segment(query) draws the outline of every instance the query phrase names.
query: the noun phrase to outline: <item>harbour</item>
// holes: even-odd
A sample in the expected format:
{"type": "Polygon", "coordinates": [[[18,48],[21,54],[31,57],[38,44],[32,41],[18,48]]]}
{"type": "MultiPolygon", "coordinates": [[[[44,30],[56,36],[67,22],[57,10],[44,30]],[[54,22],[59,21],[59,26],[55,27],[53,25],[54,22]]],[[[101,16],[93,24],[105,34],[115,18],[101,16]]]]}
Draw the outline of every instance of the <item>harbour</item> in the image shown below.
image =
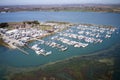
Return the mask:
{"type": "MultiPolygon", "coordinates": [[[[53,16],[58,16],[59,14],[64,13],[64,17],[66,15],[67,18],[65,18],[70,20],[61,20],[61,18],[55,19],[52,20],[62,21],[66,21],[74,23],[75,22],[79,23],[83,22],[88,23],[103,24],[107,25],[107,24],[115,26],[117,26],[117,29],[114,30],[116,31],[111,34],[113,35],[106,35],[110,33],[108,32],[107,34],[107,30],[105,30],[105,34],[101,36],[100,36],[102,32],[98,31],[99,33],[98,35],[96,31],[95,33],[94,30],[95,27],[89,29],[88,27],[84,27],[83,25],[84,30],[81,30],[79,27],[80,25],[72,27],[66,30],[61,31],[61,33],[57,33],[53,35],[47,36],[41,39],[36,39],[38,40],[33,41],[30,43],[28,43],[28,45],[30,48],[24,47],[19,47],[23,50],[29,53],[29,55],[25,55],[20,51],[16,49],[14,50],[6,48],[1,46],[0,53],[1,53],[1,57],[0,57],[4,63],[1,62],[1,64],[8,63],[8,65],[15,66],[27,67],[28,66],[36,66],[46,64],[50,62],[53,62],[59,60],[63,60],[67,58],[69,58],[73,56],[78,56],[84,54],[88,54],[97,51],[105,49],[112,45],[113,45],[119,41],[119,32],[117,35],[116,32],[117,32],[119,27],[119,23],[115,22],[111,22],[111,20],[109,23],[105,21],[105,19],[102,20],[104,21],[99,21],[102,15],[104,16],[108,14],[103,15],[105,14],[103,13],[89,13],[89,14],[97,16],[97,18],[96,16],[97,22],[95,21],[92,22],[86,19],[86,17],[88,17],[90,18],[88,14],[86,13],[83,20],[81,18],[76,20],[73,20],[72,15],[71,17],[69,16],[74,14],[74,17],[77,13],[78,14],[77,12],[73,13],[72,12],[68,14],[67,12],[55,12],[57,13],[52,12],[50,13],[55,15],[53,16]],[[35,50],[30,49],[34,44],[40,44],[36,47],[38,47],[44,51],[45,49],[45,53],[49,52],[49,55],[47,56],[45,56],[41,54],[36,54],[35,50]],[[7,57],[3,59],[2,56],[3,56],[7,57]],[[96,15],[100,14],[100,16],[99,17],[96,15]],[[15,60],[12,60],[13,56],[15,60]],[[83,47],[83,44],[87,44],[85,45],[83,47]],[[32,60],[32,62],[28,62],[31,60],[32,60]],[[3,54],[3,50],[5,50],[4,52],[3,54]],[[66,40],[67,38],[67,41],[63,41],[66,40]],[[92,29],[91,32],[90,29],[91,29],[92,29]],[[89,34],[88,32],[89,31],[89,34]],[[93,34],[92,32],[93,31],[93,34]],[[88,33],[85,33],[86,32],[88,33]],[[94,36],[96,37],[93,37],[94,36]]],[[[35,12],[42,15],[43,13],[47,15],[47,12],[35,12]]],[[[115,16],[118,14],[113,15],[112,13],[112,16],[109,20],[111,19],[112,21],[113,16],[115,16]]],[[[12,14],[14,13],[7,13],[5,14],[1,14],[3,15],[12,14]]],[[[21,12],[19,13],[23,14],[26,12],[21,12]]],[[[40,19],[43,21],[45,21],[45,19],[40,19]]],[[[50,20],[49,16],[48,15],[48,20],[50,20]]],[[[84,13],[83,11],[83,13],[78,13],[80,14],[80,15],[84,13]]],[[[95,31],[98,30],[97,28],[95,31]]],[[[6,19],[8,20],[7,17],[6,19]]],[[[14,19],[16,18],[11,18],[14,19]]],[[[19,19],[18,22],[20,19],[19,17],[19,19]]],[[[10,20],[13,21],[15,20],[10,20]]],[[[16,14],[18,14],[17,12],[16,14]]],[[[108,15],[110,15],[109,13],[108,15]]],[[[107,27],[106,29],[108,29],[107,27]]],[[[109,29],[108,31],[110,31],[109,29]]]]}
{"type": "Polygon", "coordinates": [[[66,1],[68,0],[60,0],[56,1],[52,0],[25,0],[27,1],[21,0],[20,1],[0,0],[0,7],[0,80],[115,80],[120,79],[120,48],[120,1],[115,1],[109,0],[103,1],[99,0],[95,1],[91,0],[86,1],[78,0],[79,1],[72,0],[66,1]]]}
{"type": "MultiPolygon", "coordinates": [[[[43,54],[42,55],[46,56],[53,53],[51,52],[53,51],[47,51],[44,49],[37,46],[42,45],[44,44],[50,47],[59,49],[59,51],[63,51],[67,50],[69,46],[73,46],[78,48],[82,47],[83,48],[87,47],[89,44],[90,43],[95,43],[93,44],[101,43],[103,42],[102,38],[110,38],[113,33],[117,30],[117,28],[109,26],[103,26],[95,25],[87,26],[87,24],[85,25],[80,24],[78,25],[69,27],[69,28],[63,31],[58,32],[61,28],[56,29],[52,32],[55,32],[53,33],[58,35],[51,37],[46,41],[43,40],[38,38],[39,37],[50,34],[49,32],[48,34],[48,32],[44,30],[40,30],[35,28],[24,28],[9,30],[3,29],[1,28],[0,30],[3,41],[14,49],[16,48],[26,54],[28,54],[27,52],[19,48],[20,45],[21,47],[27,45],[29,40],[36,40],[41,43],[37,43],[32,46],[33,47],[27,46],[31,49],[34,50],[37,55],[43,54]],[[58,44],[61,42],[64,44],[68,44],[66,45],[58,44]]],[[[64,26],[62,24],[63,28],[67,27],[64,25],[64,26]]],[[[53,25],[55,23],[48,23],[53,25]]]]}

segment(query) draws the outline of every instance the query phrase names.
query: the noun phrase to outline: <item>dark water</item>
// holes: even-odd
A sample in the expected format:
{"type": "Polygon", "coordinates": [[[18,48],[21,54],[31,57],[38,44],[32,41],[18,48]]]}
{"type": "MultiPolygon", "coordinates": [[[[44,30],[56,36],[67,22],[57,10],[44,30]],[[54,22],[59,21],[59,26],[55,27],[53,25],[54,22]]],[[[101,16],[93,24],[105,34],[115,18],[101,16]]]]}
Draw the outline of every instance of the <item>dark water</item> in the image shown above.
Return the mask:
{"type": "Polygon", "coordinates": [[[52,20],[57,21],[65,21],[77,23],[88,23],[99,24],[119,26],[120,24],[120,14],[114,13],[104,13],[100,12],[102,13],[92,12],[44,12],[34,11],[36,12],[32,11],[28,11],[30,12],[17,12],[2,14],[0,14],[0,22],[15,22],[28,20],[32,20],[47,21],[51,20],[54,21],[52,20]]]}
{"type": "MultiPolygon", "coordinates": [[[[119,43],[120,38],[120,34],[118,33],[119,34],[114,33],[110,39],[106,39],[102,42],[104,43],[93,45],[95,44],[92,44],[85,48],[78,48],[70,47],[70,49],[64,52],[59,52],[58,50],[50,48],[48,49],[53,51],[53,54],[50,55],[45,57],[46,56],[39,55],[41,56],[36,55],[35,52],[27,48],[22,48],[31,54],[27,55],[26,55],[21,52],[17,50],[12,50],[2,46],[0,46],[0,64],[2,65],[15,66],[20,67],[35,66],[42,65],[47,63],[52,62],[59,60],[61,60],[72,57],[73,56],[78,56],[82,54],[89,54],[89,53],[101,50],[108,48],[113,45],[117,43],[119,43]]],[[[49,21],[62,21],[76,23],[86,23],[97,24],[106,25],[110,25],[114,26],[118,28],[120,27],[120,14],[114,13],[106,13],[88,12],[41,12],[35,11],[37,12],[30,11],[32,12],[16,12],[10,13],[0,14],[0,22],[15,22],[29,20],[49,21]]],[[[44,48],[48,48],[46,47],[44,46],[44,48]]],[[[46,39],[48,38],[47,36],[46,39]]],[[[35,43],[30,43],[33,44],[35,43]]]]}

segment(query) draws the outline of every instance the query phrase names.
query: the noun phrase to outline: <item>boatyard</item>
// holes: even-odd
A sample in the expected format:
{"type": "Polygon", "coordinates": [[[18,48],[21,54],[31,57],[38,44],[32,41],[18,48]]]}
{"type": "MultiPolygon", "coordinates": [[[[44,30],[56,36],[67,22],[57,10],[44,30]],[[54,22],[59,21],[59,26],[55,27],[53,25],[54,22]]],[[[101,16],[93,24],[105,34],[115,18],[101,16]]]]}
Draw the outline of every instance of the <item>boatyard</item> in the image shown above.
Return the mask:
{"type": "MultiPolygon", "coordinates": [[[[114,27],[93,25],[89,25],[77,24],[74,26],[69,26],[69,24],[65,24],[59,25],[56,23],[49,23],[51,22],[44,24],[48,26],[49,25],[53,26],[52,29],[48,30],[43,30],[37,27],[32,27],[22,28],[14,29],[10,30],[1,28],[0,31],[0,33],[4,42],[8,44],[11,48],[15,49],[17,48],[24,53],[30,54],[28,53],[20,48],[20,47],[25,46],[29,47],[32,50],[38,55],[40,55],[40,54],[45,56],[49,55],[55,52],[52,52],[52,50],[46,50],[46,47],[50,47],[56,49],[61,52],[64,51],[68,50],[70,46],[76,48],[84,48],[88,46],[90,45],[88,44],[95,44],[102,43],[104,38],[110,38],[112,35],[114,31],[115,33],[116,28],[114,27]],[[38,41],[35,44],[31,45],[29,45],[28,41],[38,41]],[[46,41],[44,37],[49,35],[49,37],[46,41]],[[53,34],[54,32],[54,35],[50,36],[50,34],[53,34]],[[45,45],[42,47],[40,46],[45,45]]],[[[42,26],[43,24],[42,22],[42,26]]]]}

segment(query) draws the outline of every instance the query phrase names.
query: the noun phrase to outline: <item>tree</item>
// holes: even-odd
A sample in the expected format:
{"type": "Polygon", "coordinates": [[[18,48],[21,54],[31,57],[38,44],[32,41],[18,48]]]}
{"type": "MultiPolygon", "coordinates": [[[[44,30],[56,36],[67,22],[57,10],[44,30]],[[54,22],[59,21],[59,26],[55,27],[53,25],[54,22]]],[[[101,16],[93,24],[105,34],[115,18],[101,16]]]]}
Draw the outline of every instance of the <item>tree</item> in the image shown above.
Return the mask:
{"type": "Polygon", "coordinates": [[[0,28],[8,27],[10,25],[7,23],[0,23],[0,28]]]}
{"type": "Polygon", "coordinates": [[[35,24],[39,24],[39,22],[35,20],[35,21],[32,22],[35,24]]]}

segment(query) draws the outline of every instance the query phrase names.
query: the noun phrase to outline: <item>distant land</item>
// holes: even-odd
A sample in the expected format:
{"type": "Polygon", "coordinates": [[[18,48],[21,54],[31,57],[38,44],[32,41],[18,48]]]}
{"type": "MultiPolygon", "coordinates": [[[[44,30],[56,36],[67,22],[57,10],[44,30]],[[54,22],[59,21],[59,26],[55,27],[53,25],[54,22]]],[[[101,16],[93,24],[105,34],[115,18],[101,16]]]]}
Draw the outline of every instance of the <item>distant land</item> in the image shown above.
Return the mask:
{"type": "Polygon", "coordinates": [[[10,12],[25,11],[82,11],[83,13],[83,11],[87,12],[85,11],[94,12],[109,12],[120,13],[120,4],[54,4],[50,5],[14,5],[0,6],[0,12],[3,13],[10,12]]]}

